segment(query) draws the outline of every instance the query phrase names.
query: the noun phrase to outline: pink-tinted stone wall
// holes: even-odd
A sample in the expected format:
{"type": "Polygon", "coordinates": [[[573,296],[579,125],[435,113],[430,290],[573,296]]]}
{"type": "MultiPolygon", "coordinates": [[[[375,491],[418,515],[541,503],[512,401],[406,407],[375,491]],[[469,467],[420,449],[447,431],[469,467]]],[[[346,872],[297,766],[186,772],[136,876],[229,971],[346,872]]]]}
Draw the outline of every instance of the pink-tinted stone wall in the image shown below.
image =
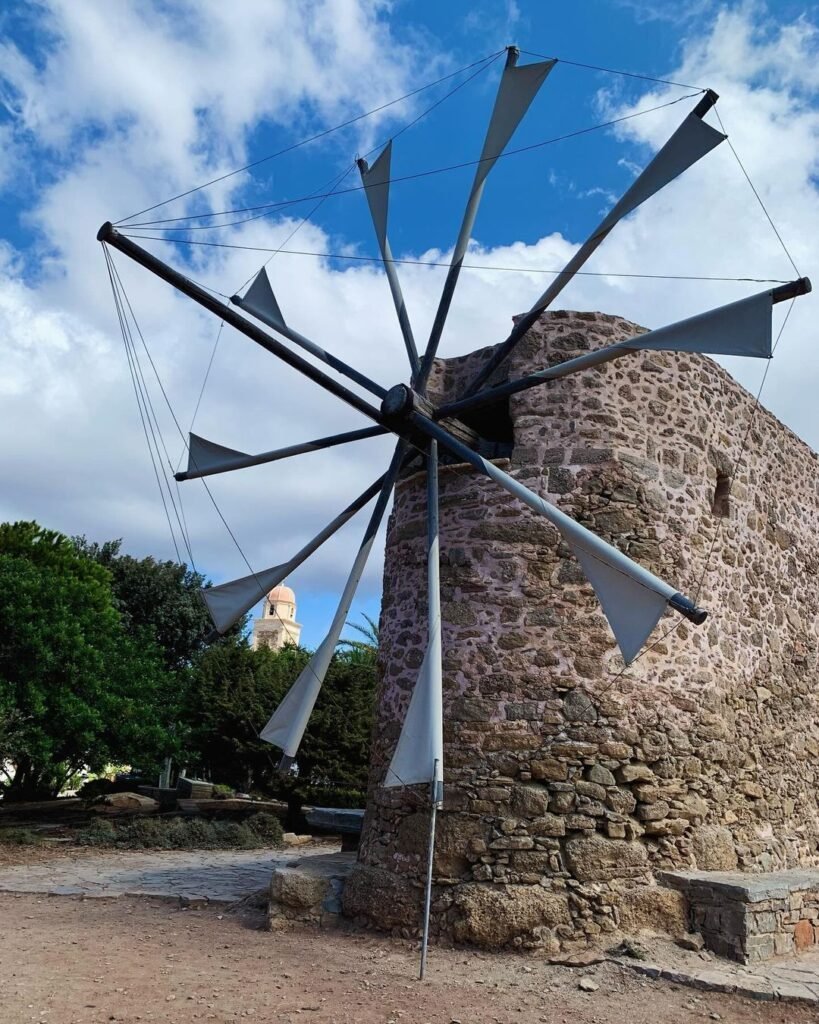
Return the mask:
{"type": "MultiPolygon", "coordinates": [[[[711,360],[687,355],[635,354],[608,365],[511,397],[515,444],[508,471],[711,611],[699,629],[670,614],[662,619],[645,654],[627,671],[584,575],[552,527],[486,479],[459,465],[441,470],[441,559],[444,656],[446,793],[436,853],[432,935],[491,946],[572,946],[645,920],[673,931],[685,925],[675,894],[654,885],[654,871],[677,868],[762,870],[819,863],[817,648],[819,549],[819,480],[815,455],[711,360]],[[718,477],[736,472],[727,518],[712,512],[718,477]]],[[[380,788],[422,657],[426,637],[424,476],[420,472],[399,483],[388,533],[381,632],[383,674],[374,739],[370,794],[358,867],[346,886],[345,911],[379,926],[414,932],[419,919],[428,819],[421,791],[380,788]]],[[[503,370],[514,377],[641,331],[619,318],[596,313],[546,313],[503,370]]],[[[486,350],[438,364],[432,394],[455,396],[486,356],[486,350]]]]}

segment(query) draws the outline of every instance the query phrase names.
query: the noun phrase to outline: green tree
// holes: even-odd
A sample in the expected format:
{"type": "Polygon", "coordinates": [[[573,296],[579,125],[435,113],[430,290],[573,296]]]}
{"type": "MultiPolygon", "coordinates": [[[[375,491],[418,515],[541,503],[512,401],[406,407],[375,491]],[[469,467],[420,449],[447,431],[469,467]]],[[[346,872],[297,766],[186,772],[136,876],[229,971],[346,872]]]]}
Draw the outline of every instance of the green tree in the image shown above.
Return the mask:
{"type": "Polygon", "coordinates": [[[298,754],[299,779],[281,779],[276,771],[281,751],[258,738],[259,732],[309,660],[309,651],[289,645],[280,650],[252,650],[244,639],[234,638],[228,643],[213,647],[202,654],[194,667],[185,718],[189,722],[191,755],[215,781],[246,789],[255,788],[289,797],[296,803],[307,795],[311,786],[365,789],[376,677],[376,647],[356,641],[338,652],[333,658],[298,754]]]}
{"type": "Polygon", "coordinates": [[[137,630],[126,632],[112,593],[110,571],[80,553],[70,539],[33,523],[0,524],[0,708],[15,708],[16,721],[7,742],[5,799],[36,799],[57,795],[68,777],[82,767],[99,770],[112,760],[133,761],[150,768],[174,748],[169,726],[175,714],[175,683],[151,637],[137,630]]]}
{"type": "MultiPolygon", "coordinates": [[[[110,571],[114,596],[126,630],[132,635],[140,635],[147,629],[163,652],[166,667],[175,671],[183,670],[206,647],[205,638],[210,630],[210,619],[199,590],[211,584],[201,574],[180,563],[156,560],[151,556],[139,559],[120,553],[121,540],[108,541],[101,544],[79,537],[74,540],[78,551],[110,571]]],[[[244,619],[231,630],[231,635],[238,635],[244,630],[244,619]]]]}

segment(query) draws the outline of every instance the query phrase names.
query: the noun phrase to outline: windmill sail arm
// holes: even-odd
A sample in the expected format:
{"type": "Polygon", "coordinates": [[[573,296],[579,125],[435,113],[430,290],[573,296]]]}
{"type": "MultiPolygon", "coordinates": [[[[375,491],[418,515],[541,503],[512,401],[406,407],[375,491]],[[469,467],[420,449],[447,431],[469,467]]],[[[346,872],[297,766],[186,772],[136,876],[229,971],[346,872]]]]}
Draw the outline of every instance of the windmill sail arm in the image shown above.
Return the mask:
{"type": "Polygon", "coordinates": [[[417,412],[409,415],[412,425],[430,437],[435,438],[451,452],[493,480],[534,511],[544,516],[554,525],[580,562],[596,593],[627,664],[635,658],[669,604],[696,625],[704,621],[706,613],[676,589],[600,538],[518,481],[450,435],[446,430],[417,412]]]}
{"type": "Polygon", "coordinates": [[[317,344],[286,324],[264,267],[262,267],[245,296],[234,295],[231,299],[232,303],[284,336],[295,344],[338,372],[359,384],[375,396],[383,398],[386,393],[386,389],[317,344]]]}
{"type": "Polygon", "coordinates": [[[441,405],[435,412],[436,419],[457,417],[480,407],[493,404],[515,393],[601,365],[639,350],[647,349],[754,358],[770,358],[772,354],[772,308],[775,303],[807,293],[811,290],[810,279],[803,278],[774,289],[770,289],[665,326],[592,351],[459,400],[441,405]]]}
{"type": "Polygon", "coordinates": [[[382,479],[380,491],[327,634],[262,731],[260,737],[283,750],[284,758],[280,767],[286,767],[296,755],[337,646],[370,553],[377,532],[382,520],[406,451],[405,442],[399,441],[387,472],[382,479]]]}
{"type": "Polygon", "coordinates": [[[611,210],[603,219],[525,315],[518,320],[507,338],[496,350],[465,391],[465,397],[474,394],[489,378],[494,371],[507,357],[544,310],[548,308],[597,249],[620,220],[664,187],[726,139],[725,135],[702,120],[705,114],[717,101],[718,95],[709,89],[694,110],[687,117],[611,210]]]}
{"type": "Polygon", "coordinates": [[[407,352],[413,377],[417,374],[420,364],[419,356],[387,234],[387,226],[392,144],[391,140],[371,166],[362,158],[357,161],[368,204],[401,332],[407,352]]]}
{"type": "Polygon", "coordinates": [[[388,433],[387,428],[375,426],[319,438],[255,455],[250,455],[223,447],[191,433],[189,437],[189,449],[188,470],[174,474],[178,482],[260,465],[335,446],[388,433]]]}
{"type": "Polygon", "coordinates": [[[223,634],[245,614],[274,587],[278,585],[346,523],[380,491],[386,479],[384,474],[361,494],[287,562],[216,586],[204,588],[200,591],[218,634],[223,634]]]}
{"type": "Polygon", "coordinates": [[[519,52],[515,47],[509,47],[506,65],[503,72],[471,190],[467,202],[428,342],[417,378],[417,388],[423,393],[447,318],[480,203],[486,179],[511,138],[538,91],[555,64],[553,60],[517,67],[516,63],[519,52]]]}

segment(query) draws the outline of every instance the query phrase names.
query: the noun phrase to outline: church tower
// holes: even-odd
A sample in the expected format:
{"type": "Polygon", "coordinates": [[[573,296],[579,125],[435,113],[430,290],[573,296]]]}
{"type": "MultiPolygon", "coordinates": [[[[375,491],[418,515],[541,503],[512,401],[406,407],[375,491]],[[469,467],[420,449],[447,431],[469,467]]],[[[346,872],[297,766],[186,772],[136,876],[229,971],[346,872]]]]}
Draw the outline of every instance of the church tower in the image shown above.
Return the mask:
{"type": "Polygon", "coordinates": [[[264,600],[261,618],[254,619],[252,643],[252,648],[257,649],[264,646],[279,650],[288,643],[299,645],[302,626],[295,621],[296,607],[294,591],[285,585],[279,585],[271,590],[264,600]]]}

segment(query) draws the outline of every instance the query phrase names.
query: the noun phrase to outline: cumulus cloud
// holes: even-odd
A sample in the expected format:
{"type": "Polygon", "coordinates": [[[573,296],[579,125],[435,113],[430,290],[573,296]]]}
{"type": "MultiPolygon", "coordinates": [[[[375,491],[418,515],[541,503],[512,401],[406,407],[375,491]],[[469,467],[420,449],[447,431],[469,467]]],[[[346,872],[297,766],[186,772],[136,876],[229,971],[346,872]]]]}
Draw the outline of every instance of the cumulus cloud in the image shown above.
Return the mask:
{"type": "MultiPolygon", "coordinates": [[[[357,0],[296,4],[242,3],[240,16],[220,2],[175,5],[185,16],[169,21],[165,4],[119,3],[114,10],[54,0],[42,8],[49,36],[37,58],[5,44],[2,101],[13,116],[14,153],[7,160],[50,153],[53,166],[27,216],[35,237],[36,273],[9,248],[0,259],[0,327],[10,353],[0,392],[5,414],[0,425],[0,458],[7,487],[0,498],[2,518],[35,517],[58,528],[99,538],[123,535],[129,551],[171,554],[94,229],[102,220],[143,206],[246,161],[253,135],[265,123],[287,123],[294,135],[366,110],[451,66],[428,39],[397,40],[386,15],[387,4],[357,0]]],[[[715,87],[726,128],[803,273],[807,272],[818,229],[816,28],[805,21],[770,26],[757,6],[721,11],[702,35],[690,35],[671,78],[715,87]]],[[[795,275],[725,144],[617,228],[588,270],[789,278],[795,275]]],[[[283,561],[384,469],[392,445],[382,438],[211,480],[211,489],[255,568],[283,561]]],[[[227,446],[254,452],[361,425],[360,417],[227,328],[223,330],[196,431],[227,446]]],[[[406,377],[405,357],[384,277],[376,266],[281,255],[268,268],[288,322],[386,385],[406,377]]],[[[447,356],[505,337],[511,313],[528,308],[549,280],[533,269],[559,269],[581,241],[543,228],[536,243],[482,244],[479,220],[469,262],[522,268],[519,273],[464,270],[441,350],[447,356]]],[[[128,261],[116,261],[178,420],[187,430],[219,323],[128,261]]],[[[578,277],[558,304],[606,310],[655,326],[761,289],[762,285],[691,282],[647,282],[625,277],[578,277]]],[[[797,303],[763,397],[778,415],[816,446],[819,426],[809,395],[819,383],[811,349],[810,299],[797,303]]],[[[199,483],[184,484],[185,511],[196,557],[216,580],[244,574],[246,568],[199,483]]],[[[191,257],[164,243],[145,243],[175,265],[187,258],[191,276],[230,294],[267,257],[247,251],[202,248],[191,257]]],[[[293,584],[305,593],[340,589],[364,524],[358,519],[299,572],[293,584]]],[[[678,123],[686,108],[682,104],[622,124],[622,160],[642,166],[678,123]]],[[[444,272],[440,267],[402,266],[402,281],[418,338],[430,327],[444,272]]],[[[235,244],[275,248],[299,221],[279,216],[240,225],[228,237],[235,244]]],[[[332,236],[310,222],[297,234],[299,250],[361,252],[362,239],[332,236]]],[[[249,180],[241,175],[205,192],[214,209],[235,204],[249,180]]],[[[183,446],[153,384],[171,461],[178,461],[183,446]]],[[[609,90],[597,102],[615,116],[636,110],[609,90]]],[[[363,593],[378,593],[380,552],[374,552],[363,593]]],[[[729,369],[754,388],[762,368],[731,363],[729,369]]],[[[640,109],[663,102],[679,92],[662,87],[640,99],[640,109]]],[[[446,252],[396,254],[438,261],[446,252]]],[[[601,206],[609,184],[600,170],[601,206]]],[[[559,99],[559,77],[546,85],[559,99]]]]}

